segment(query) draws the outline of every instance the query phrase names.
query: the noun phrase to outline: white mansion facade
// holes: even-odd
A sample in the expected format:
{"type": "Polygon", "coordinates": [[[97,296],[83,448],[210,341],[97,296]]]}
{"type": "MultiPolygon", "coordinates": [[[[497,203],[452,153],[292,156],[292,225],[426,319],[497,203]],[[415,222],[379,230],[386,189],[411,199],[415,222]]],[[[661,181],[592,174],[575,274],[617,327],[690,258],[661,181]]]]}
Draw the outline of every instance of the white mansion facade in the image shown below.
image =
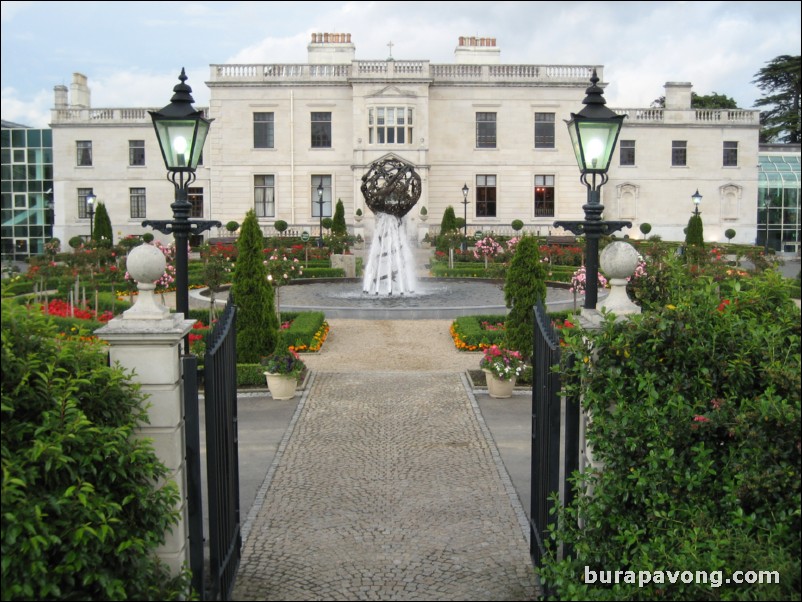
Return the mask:
{"type": "MultiPolygon", "coordinates": [[[[313,34],[306,64],[211,65],[208,116],[214,119],[190,198],[196,218],[241,222],[248,210],[254,209],[267,235],[277,219],[287,221],[292,229],[317,235],[319,220],[318,187],[323,187],[323,216],[330,216],[338,198],[344,203],[348,226],[369,236],[374,222],[359,190],[361,179],[373,161],[391,154],[413,164],[422,178],[422,197],[410,216],[410,229],[420,237],[427,227],[437,228],[449,204],[460,218],[467,212],[468,230],[508,232],[511,220],[522,219],[528,232],[554,233],[553,221],[582,219],[587,193],[580,177],[564,121],[580,110],[594,68],[604,82],[602,65],[504,65],[494,38],[459,38],[454,64],[432,64],[426,60],[357,60],[349,34],[313,34]],[[429,222],[423,223],[418,208],[427,207],[429,222]],[[463,204],[463,185],[469,189],[467,206],[463,204]],[[357,221],[357,208],[366,215],[357,221]]],[[[607,220],[631,220],[634,228],[617,233],[640,239],[639,224],[647,223],[666,240],[681,240],[693,207],[691,196],[699,190],[706,240],[723,242],[725,229],[736,230],[735,242],[755,243],[757,218],[759,111],[692,109],[690,83],[666,83],[664,108],[610,108],[627,115],[602,196],[607,220]]],[[[63,240],[90,233],[85,198],[91,193],[108,208],[115,234],[141,234],[143,219],[170,219],[174,191],[168,180],[147,108],[92,108],[86,77],[75,73],[71,91],[58,85],[52,114],[55,214],[54,235],[63,240]]],[[[200,75],[189,73],[189,84],[198,91],[200,75]]],[[[172,92],[165,90],[165,105],[172,92]]]]}

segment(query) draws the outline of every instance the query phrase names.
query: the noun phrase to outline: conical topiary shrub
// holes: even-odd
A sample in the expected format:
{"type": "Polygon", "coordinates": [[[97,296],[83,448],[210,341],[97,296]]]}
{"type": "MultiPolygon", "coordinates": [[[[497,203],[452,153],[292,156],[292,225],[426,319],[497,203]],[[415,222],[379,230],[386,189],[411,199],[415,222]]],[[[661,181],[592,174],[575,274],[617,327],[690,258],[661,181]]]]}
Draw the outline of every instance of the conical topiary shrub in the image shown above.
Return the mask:
{"type": "Polygon", "coordinates": [[[264,264],[263,239],[254,211],[250,209],[242,225],[237,243],[238,253],[232,284],[231,293],[237,308],[237,363],[257,363],[275,350],[279,326],[275,308],[275,301],[273,288],[267,279],[267,269],[264,264]]]}

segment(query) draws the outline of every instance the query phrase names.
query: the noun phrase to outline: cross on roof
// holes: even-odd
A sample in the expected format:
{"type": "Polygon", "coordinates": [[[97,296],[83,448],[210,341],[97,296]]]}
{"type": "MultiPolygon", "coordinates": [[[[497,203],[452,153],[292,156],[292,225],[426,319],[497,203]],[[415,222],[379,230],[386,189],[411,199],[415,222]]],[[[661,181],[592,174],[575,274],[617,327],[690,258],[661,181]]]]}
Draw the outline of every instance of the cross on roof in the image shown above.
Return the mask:
{"type": "Polygon", "coordinates": [[[389,49],[390,53],[389,58],[392,59],[392,48],[394,45],[392,41],[389,41],[387,45],[389,49]]]}

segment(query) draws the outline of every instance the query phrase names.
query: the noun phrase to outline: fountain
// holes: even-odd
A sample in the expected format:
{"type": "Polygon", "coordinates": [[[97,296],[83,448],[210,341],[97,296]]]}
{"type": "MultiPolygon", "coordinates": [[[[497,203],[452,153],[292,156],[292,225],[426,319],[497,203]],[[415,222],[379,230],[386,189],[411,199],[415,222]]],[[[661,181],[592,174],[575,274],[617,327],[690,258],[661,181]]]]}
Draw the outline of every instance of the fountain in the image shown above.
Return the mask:
{"type": "Polygon", "coordinates": [[[364,272],[363,293],[389,296],[414,294],[416,287],[415,266],[406,233],[405,215],[414,207],[421,195],[421,180],[411,164],[395,157],[388,157],[373,163],[367,173],[363,176],[361,190],[367,205],[376,216],[376,225],[364,272]]]}

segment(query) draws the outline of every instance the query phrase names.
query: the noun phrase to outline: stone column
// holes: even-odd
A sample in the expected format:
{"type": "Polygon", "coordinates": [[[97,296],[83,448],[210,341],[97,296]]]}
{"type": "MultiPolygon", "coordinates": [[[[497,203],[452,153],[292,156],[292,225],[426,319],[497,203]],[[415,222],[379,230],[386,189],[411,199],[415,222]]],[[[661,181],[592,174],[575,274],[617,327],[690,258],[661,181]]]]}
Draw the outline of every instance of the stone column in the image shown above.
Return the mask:
{"type": "Polygon", "coordinates": [[[169,478],[177,483],[180,493],[179,524],[166,534],[166,541],[158,550],[159,557],[165,561],[175,575],[189,565],[189,548],[188,541],[183,390],[180,358],[181,344],[192,327],[194,321],[185,319],[182,314],[173,314],[154,297],[155,282],[164,273],[166,262],[163,253],[153,245],[144,244],[133,249],[128,255],[127,270],[138,283],[139,294],[134,306],[94,333],[109,344],[110,361],[132,374],[132,381],[140,383],[142,391],[148,395],[148,414],[150,423],[141,425],[137,431],[140,437],[152,440],[156,454],[169,470],[169,478]]]}
{"type": "MultiPolygon", "coordinates": [[[[619,320],[641,312],[641,308],[630,300],[626,291],[627,279],[634,274],[639,260],[638,254],[633,246],[624,242],[618,241],[610,244],[601,252],[600,259],[601,270],[608,276],[611,291],[598,309],[615,314],[619,320]]],[[[579,469],[581,473],[587,470],[602,470],[603,464],[594,457],[592,444],[586,440],[586,432],[592,420],[592,415],[583,405],[580,418],[579,449],[579,469]]],[[[583,310],[580,325],[587,330],[597,330],[601,327],[602,315],[598,310],[583,310]]],[[[592,488],[588,487],[587,494],[592,495],[592,488]]],[[[610,400],[610,405],[614,406],[617,400],[610,400]]]]}

